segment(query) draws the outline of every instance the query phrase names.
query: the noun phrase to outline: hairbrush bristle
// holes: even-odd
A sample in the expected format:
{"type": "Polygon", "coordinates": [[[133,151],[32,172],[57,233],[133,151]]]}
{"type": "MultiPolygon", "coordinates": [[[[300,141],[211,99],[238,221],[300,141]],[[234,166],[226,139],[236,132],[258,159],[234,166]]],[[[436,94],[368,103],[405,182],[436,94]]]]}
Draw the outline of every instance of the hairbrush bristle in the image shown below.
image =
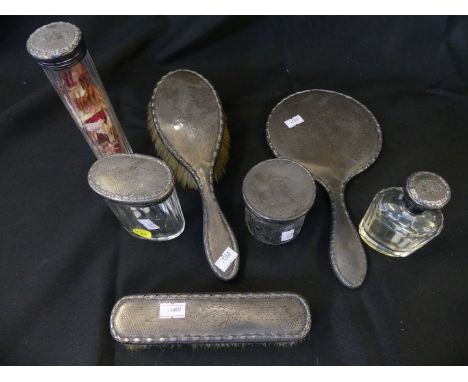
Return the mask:
{"type": "MultiPolygon", "coordinates": [[[[156,150],[161,159],[171,168],[178,183],[184,187],[189,188],[196,189],[197,186],[191,174],[170,152],[163,143],[157,131],[152,113],[152,107],[150,102],[147,109],[147,126],[156,150]]],[[[230,145],[230,136],[226,121],[226,117],[224,116],[223,134],[217,158],[215,164],[213,172],[214,181],[218,182],[224,174],[229,157],[230,145]]]]}

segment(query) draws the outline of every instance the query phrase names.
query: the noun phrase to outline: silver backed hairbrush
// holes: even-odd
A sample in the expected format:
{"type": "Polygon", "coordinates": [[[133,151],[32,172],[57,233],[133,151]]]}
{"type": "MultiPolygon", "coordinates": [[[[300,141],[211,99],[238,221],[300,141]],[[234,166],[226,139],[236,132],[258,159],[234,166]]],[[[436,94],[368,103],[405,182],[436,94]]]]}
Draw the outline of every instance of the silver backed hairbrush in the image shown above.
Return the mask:
{"type": "Polygon", "coordinates": [[[197,73],[187,70],[177,70],[167,74],[160,80],[155,89],[149,107],[153,124],[156,129],[158,137],[164,146],[180,164],[186,168],[195,182],[200,192],[203,205],[204,248],[210,266],[216,275],[223,280],[230,280],[237,274],[239,266],[238,246],[233,232],[221,210],[214,193],[213,182],[213,172],[224,135],[225,127],[222,107],[216,92],[210,83],[203,77],[197,73]]]}
{"type": "Polygon", "coordinates": [[[110,326],[111,334],[116,341],[134,348],[134,345],[144,346],[159,345],[179,345],[184,344],[199,345],[235,345],[253,343],[293,344],[304,339],[311,327],[311,316],[307,302],[301,297],[292,293],[247,293],[157,294],[125,296],[116,303],[111,313],[110,326]]]}

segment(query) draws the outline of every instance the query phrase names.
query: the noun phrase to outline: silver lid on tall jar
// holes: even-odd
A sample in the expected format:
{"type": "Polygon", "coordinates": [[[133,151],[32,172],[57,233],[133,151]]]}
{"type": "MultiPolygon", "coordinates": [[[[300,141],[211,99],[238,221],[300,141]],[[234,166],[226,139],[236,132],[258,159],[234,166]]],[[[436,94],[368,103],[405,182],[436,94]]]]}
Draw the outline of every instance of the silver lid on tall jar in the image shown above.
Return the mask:
{"type": "Polygon", "coordinates": [[[172,173],[168,166],[161,160],[150,156],[138,154],[114,154],[100,159],[93,164],[88,173],[88,182],[90,186],[96,193],[105,198],[114,202],[134,206],[147,206],[161,203],[171,196],[174,189],[174,178],[172,173]]]}
{"type": "Polygon", "coordinates": [[[82,59],[86,52],[85,43],[80,29],[71,23],[63,22],[56,22],[42,26],[34,31],[29,37],[27,41],[27,49],[29,53],[42,67],[53,70],[61,70],[74,65],[82,59]]]}
{"type": "Polygon", "coordinates": [[[253,167],[247,174],[244,180],[242,189],[243,197],[247,207],[256,215],[267,220],[282,222],[291,221],[299,218],[305,215],[310,209],[314,203],[316,191],[315,182],[311,174],[301,165],[294,161],[286,159],[271,159],[262,162],[253,167]]]}

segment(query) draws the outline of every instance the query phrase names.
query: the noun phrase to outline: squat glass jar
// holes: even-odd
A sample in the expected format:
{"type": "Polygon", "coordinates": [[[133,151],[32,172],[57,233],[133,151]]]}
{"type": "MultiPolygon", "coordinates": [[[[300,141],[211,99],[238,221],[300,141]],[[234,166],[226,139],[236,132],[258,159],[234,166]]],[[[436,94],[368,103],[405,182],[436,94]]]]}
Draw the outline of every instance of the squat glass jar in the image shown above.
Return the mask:
{"type": "Polygon", "coordinates": [[[110,208],[120,221],[125,230],[135,237],[158,241],[164,241],[176,238],[183,232],[185,225],[184,218],[174,185],[174,177],[168,166],[161,160],[150,156],[135,154],[116,154],[99,159],[93,164],[88,173],[88,182],[90,186],[96,193],[104,198],[110,208]]]}
{"type": "Polygon", "coordinates": [[[245,213],[246,225],[253,236],[260,241],[269,244],[276,245],[283,244],[292,240],[298,235],[301,229],[306,215],[314,203],[316,189],[313,177],[302,165],[294,161],[286,159],[271,159],[260,163],[253,167],[247,174],[243,182],[242,192],[245,203],[245,213]]]}

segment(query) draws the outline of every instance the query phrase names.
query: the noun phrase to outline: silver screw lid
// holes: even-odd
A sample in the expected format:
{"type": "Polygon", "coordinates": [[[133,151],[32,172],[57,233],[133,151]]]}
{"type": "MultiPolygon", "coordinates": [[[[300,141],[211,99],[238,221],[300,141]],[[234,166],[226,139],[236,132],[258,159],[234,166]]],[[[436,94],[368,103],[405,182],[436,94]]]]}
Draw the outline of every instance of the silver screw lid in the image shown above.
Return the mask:
{"type": "Polygon", "coordinates": [[[291,221],[299,218],[306,214],[313,205],[315,198],[316,189],[314,180],[312,176],[303,166],[296,162],[288,159],[271,159],[260,163],[255,166],[249,171],[244,179],[242,189],[244,201],[249,209],[256,215],[268,220],[277,221],[291,221]]]}
{"type": "Polygon", "coordinates": [[[424,210],[431,209],[431,210],[440,209],[447,204],[450,199],[451,195],[450,187],[444,179],[438,175],[431,172],[422,171],[414,173],[408,177],[405,190],[408,197],[416,206],[424,210]]]}
{"type": "Polygon", "coordinates": [[[174,188],[174,178],[172,173],[168,166],[161,160],[150,156],[137,154],[114,154],[100,159],[93,164],[88,173],[88,182],[91,188],[98,194],[105,198],[118,203],[141,206],[146,205],[151,205],[162,202],[170,196],[174,188]]]}
{"type": "Polygon", "coordinates": [[[31,56],[42,66],[53,70],[61,69],[73,65],[83,57],[86,50],[80,29],[74,25],[66,22],[55,22],[43,26],[39,28],[31,34],[27,41],[27,49],[31,56]]]}

